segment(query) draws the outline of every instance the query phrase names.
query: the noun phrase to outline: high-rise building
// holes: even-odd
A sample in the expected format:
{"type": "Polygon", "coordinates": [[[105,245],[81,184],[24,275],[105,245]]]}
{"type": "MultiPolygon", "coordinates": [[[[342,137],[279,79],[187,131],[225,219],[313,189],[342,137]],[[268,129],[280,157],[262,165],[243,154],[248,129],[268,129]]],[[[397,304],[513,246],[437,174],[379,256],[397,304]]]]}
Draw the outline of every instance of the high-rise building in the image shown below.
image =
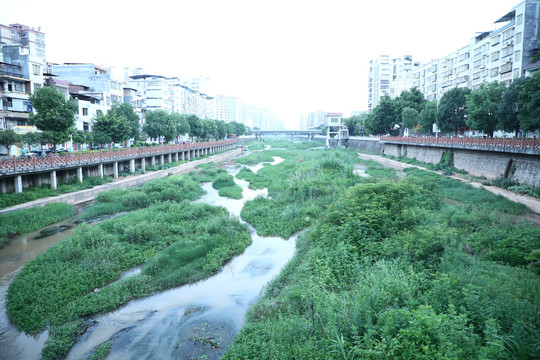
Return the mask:
{"type": "Polygon", "coordinates": [[[400,95],[402,91],[409,89],[411,87],[413,70],[421,65],[419,62],[414,62],[411,55],[406,55],[400,58],[392,58],[388,55],[381,55],[376,59],[370,60],[369,65],[368,92],[368,110],[371,111],[377,106],[381,98],[387,95],[394,98],[400,95]]]}
{"type": "Polygon", "coordinates": [[[213,98],[214,108],[214,120],[221,120],[227,122],[233,122],[244,123],[244,105],[242,100],[238,98],[230,96],[225,96],[221,95],[213,98]]]}
{"type": "Polygon", "coordinates": [[[531,67],[530,61],[531,53],[540,43],[540,0],[524,0],[515,6],[495,22],[496,29],[492,31],[482,32],[473,37],[467,45],[443,57],[422,65],[413,72],[414,81],[412,85],[419,88],[427,100],[439,100],[445,92],[455,87],[465,87],[476,90],[481,84],[498,81],[510,84],[513,80],[524,76],[527,69],[531,67]]]}
{"type": "Polygon", "coordinates": [[[166,77],[158,75],[146,75],[135,75],[130,77],[130,80],[125,83],[127,87],[138,90],[136,91],[141,97],[141,108],[143,113],[147,111],[160,109],[172,114],[174,110],[174,88],[170,81],[166,77]]]}
{"type": "Polygon", "coordinates": [[[326,111],[318,110],[320,111],[311,112],[302,116],[301,119],[300,129],[303,130],[311,129],[319,127],[323,125],[325,125],[326,111]]]}

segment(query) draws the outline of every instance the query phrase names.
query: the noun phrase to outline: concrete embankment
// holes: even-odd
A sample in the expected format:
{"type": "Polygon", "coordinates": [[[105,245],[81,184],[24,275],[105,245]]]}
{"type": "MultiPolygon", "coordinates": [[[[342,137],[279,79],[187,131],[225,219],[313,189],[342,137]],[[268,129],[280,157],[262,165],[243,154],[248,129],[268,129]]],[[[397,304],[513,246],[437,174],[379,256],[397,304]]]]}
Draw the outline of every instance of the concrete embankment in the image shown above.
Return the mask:
{"type": "MultiPolygon", "coordinates": [[[[495,194],[503,196],[512,201],[523,204],[537,214],[540,214],[540,200],[530,196],[519,194],[500,188],[492,186],[485,186],[481,183],[472,181],[455,176],[449,176],[455,179],[471,184],[471,186],[478,188],[482,187],[487,190],[495,194]]],[[[428,171],[432,171],[425,168],[415,165],[408,164],[386,158],[381,156],[358,153],[359,158],[365,160],[373,160],[387,167],[391,167],[398,170],[410,167],[414,167],[428,171]]],[[[442,172],[436,172],[440,174],[442,172]]]]}
{"type": "Polygon", "coordinates": [[[192,170],[198,165],[211,162],[220,162],[232,157],[238,156],[242,154],[244,148],[238,148],[227,152],[192,161],[167,169],[148,173],[140,175],[135,175],[120,179],[113,182],[97,186],[93,188],[41,199],[17,205],[4,209],[0,210],[0,214],[33,207],[46,205],[46,204],[59,202],[68,203],[73,205],[86,202],[92,200],[101,192],[119,188],[126,189],[139,186],[149,181],[171,175],[175,175],[188,172],[192,170]]]}

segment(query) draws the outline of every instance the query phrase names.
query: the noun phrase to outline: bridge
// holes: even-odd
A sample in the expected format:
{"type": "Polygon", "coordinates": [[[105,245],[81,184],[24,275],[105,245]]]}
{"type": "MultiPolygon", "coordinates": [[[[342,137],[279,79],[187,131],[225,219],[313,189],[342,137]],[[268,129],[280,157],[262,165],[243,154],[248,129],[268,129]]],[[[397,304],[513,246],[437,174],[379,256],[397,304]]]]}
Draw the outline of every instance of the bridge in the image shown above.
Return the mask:
{"type": "Polygon", "coordinates": [[[315,135],[321,135],[323,131],[319,130],[252,130],[252,132],[255,136],[257,140],[261,140],[263,135],[272,135],[283,134],[290,135],[292,140],[294,135],[307,135],[308,140],[313,140],[315,135]]]}

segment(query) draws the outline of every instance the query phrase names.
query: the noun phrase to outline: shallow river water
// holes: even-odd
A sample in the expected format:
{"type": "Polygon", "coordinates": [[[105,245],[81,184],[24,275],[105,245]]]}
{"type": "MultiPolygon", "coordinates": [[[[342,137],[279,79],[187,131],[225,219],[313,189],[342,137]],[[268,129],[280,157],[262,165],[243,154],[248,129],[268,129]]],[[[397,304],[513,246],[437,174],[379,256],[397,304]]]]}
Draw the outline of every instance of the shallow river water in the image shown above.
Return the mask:
{"type": "MultiPolygon", "coordinates": [[[[89,329],[69,353],[68,359],[85,359],[96,346],[106,341],[111,341],[111,349],[107,359],[219,359],[243,325],[246,311],[256,300],[268,282],[277,275],[294,254],[296,237],[286,240],[276,237],[261,237],[250,227],[253,243],[240,255],[232,259],[218,274],[197,283],[168,290],[146,298],[132,301],[115,311],[95,316],[89,329]]],[[[12,359],[38,359],[46,334],[35,340],[13,330],[13,325],[7,332],[12,335],[5,336],[4,330],[10,327],[6,319],[4,298],[11,277],[0,284],[2,293],[2,313],[0,338],[1,352],[10,344],[10,354],[17,356],[12,359]],[[25,340],[17,345],[19,337],[25,340]]],[[[198,201],[227,208],[232,216],[238,217],[245,202],[259,196],[266,196],[267,190],[250,190],[246,181],[234,179],[243,189],[243,199],[237,200],[220,197],[210,183],[203,185],[206,194],[198,201]]],[[[226,170],[233,175],[239,171],[240,167],[229,165],[226,170]]],[[[249,167],[256,172],[262,165],[249,167]]],[[[272,165],[284,160],[276,157],[272,165]]]]}

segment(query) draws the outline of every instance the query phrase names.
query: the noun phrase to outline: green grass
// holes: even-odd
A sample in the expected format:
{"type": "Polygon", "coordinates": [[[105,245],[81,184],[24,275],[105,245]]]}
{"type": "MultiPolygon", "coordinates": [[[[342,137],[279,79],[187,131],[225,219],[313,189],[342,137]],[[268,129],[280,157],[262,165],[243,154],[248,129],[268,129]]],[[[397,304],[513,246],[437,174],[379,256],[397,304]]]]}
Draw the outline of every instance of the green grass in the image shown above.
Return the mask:
{"type": "Polygon", "coordinates": [[[234,185],[230,187],[221,188],[218,193],[220,197],[221,196],[226,197],[238,200],[242,199],[243,195],[242,196],[243,190],[240,186],[235,184],[236,185],[234,185]]]}
{"type": "Polygon", "coordinates": [[[93,218],[97,216],[113,214],[123,211],[129,211],[146,208],[151,205],[166,201],[180,202],[186,200],[194,200],[200,197],[204,192],[194,180],[189,176],[169,176],[149,182],[140,187],[126,190],[124,189],[115,189],[99,193],[95,200],[95,204],[86,211],[79,219],[85,220],[93,218]]]}
{"type": "Polygon", "coordinates": [[[234,219],[230,218],[226,209],[184,201],[180,203],[165,202],[92,226],[80,225],[71,236],[27,264],[10,284],[7,297],[7,309],[9,317],[16,323],[19,329],[31,334],[38,333],[51,326],[51,334],[43,351],[44,358],[59,358],[72,344],[69,339],[76,338],[79,327],[70,325],[90,315],[114,309],[132,299],[149,295],[157,291],[203,279],[215,273],[233,256],[242,252],[251,242],[247,228],[234,219]],[[112,283],[124,272],[138,265],[144,265],[141,274],[112,283]]]}
{"type": "Polygon", "coordinates": [[[12,238],[16,236],[33,232],[46,226],[60,221],[75,215],[76,212],[71,205],[63,203],[53,203],[40,207],[35,207],[8,213],[0,214],[0,248],[8,245],[12,238]]]}
{"type": "Polygon", "coordinates": [[[536,314],[540,305],[540,280],[529,264],[540,259],[540,229],[531,224],[515,225],[515,217],[524,213],[524,207],[488,192],[440,175],[415,169],[407,169],[405,178],[398,180],[394,173],[367,161],[368,171],[374,178],[352,181],[347,177],[348,157],[346,151],[337,153],[320,151],[314,159],[303,155],[300,163],[292,152],[282,166],[264,167],[260,175],[270,178],[269,199],[258,198],[247,204],[241,215],[261,233],[286,235],[292,232],[281,220],[286,213],[296,219],[308,203],[320,211],[311,221],[312,229],[298,238],[296,256],[275,280],[268,285],[262,298],[249,310],[247,322],[223,358],[370,359],[483,359],[538,358],[540,332],[536,314]],[[339,157],[344,166],[335,160],[322,159],[329,154],[339,157]],[[324,176],[310,172],[315,168],[328,173],[324,176]],[[339,189],[329,198],[328,189],[339,189]],[[326,199],[325,205],[316,201],[320,198],[326,199]]]}
{"type": "Polygon", "coordinates": [[[232,175],[223,173],[216,176],[212,182],[212,184],[213,188],[219,190],[226,187],[230,187],[234,185],[235,185],[234,178],[232,175]]]}

